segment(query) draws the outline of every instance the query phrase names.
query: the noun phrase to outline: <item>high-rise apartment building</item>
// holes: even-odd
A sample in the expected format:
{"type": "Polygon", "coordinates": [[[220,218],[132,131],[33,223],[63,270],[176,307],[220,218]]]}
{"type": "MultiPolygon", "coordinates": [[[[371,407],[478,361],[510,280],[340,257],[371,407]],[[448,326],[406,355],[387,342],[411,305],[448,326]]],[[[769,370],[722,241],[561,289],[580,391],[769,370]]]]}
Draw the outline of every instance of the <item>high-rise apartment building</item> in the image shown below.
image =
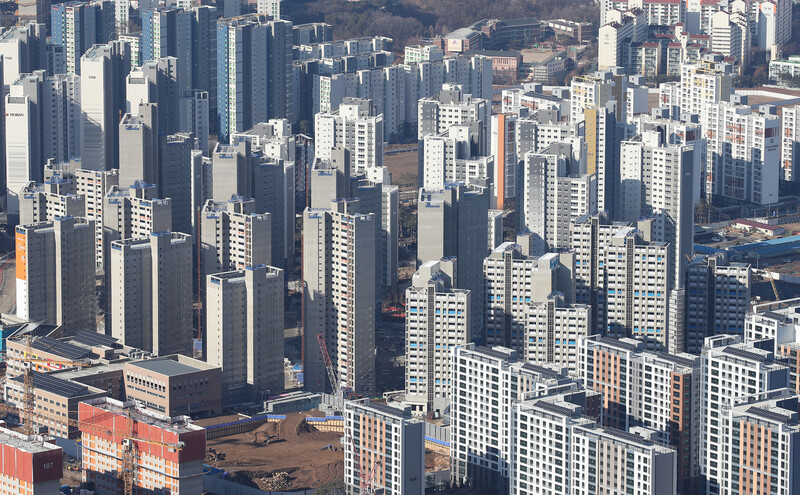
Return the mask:
{"type": "Polygon", "coordinates": [[[55,73],[80,74],[80,59],[83,54],[96,43],[106,43],[113,38],[113,12],[109,2],[97,1],[90,2],[78,1],[70,1],[52,6],[50,14],[51,22],[51,44],[63,47],[65,66],[55,68],[55,73]]]}
{"type": "Polygon", "coordinates": [[[180,71],[181,67],[178,58],[171,56],[166,56],[153,61],[144,62],[141,66],[129,73],[126,78],[126,111],[137,117],[140,105],[149,103],[157,105],[158,110],[157,121],[155,127],[160,135],[167,135],[177,133],[180,127],[179,103],[183,92],[181,85],[184,78],[180,71]]]}
{"type": "Polygon", "coordinates": [[[18,79],[21,75],[47,69],[47,53],[46,44],[47,30],[44,24],[38,23],[29,23],[9,28],[0,35],[0,58],[4,58],[3,67],[3,75],[4,91],[8,91],[8,86],[18,79]]]}
{"type": "Polygon", "coordinates": [[[732,93],[732,66],[710,56],[696,64],[685,64],[681,67],[680,98],[678,104],[682,112],[701,115],[701,122],[705,125],[703,121],[707,104],[711,104],[728,101],[732,93]]]}
{"type": "Polygon", "coordinates": [[[192,303],[192,240],[189,234],[161,231],[142,238],[126,238],[112,242],[110,248],[110,305],[111,334],[122,343],[159,355],[178,354],[191,355],[192,347],[193,308],[192,303]]]}
{"type": "Polygon", "coordinates": [[[469,290],[472,295],[472,329],[474,337],[482,334],[484,316],[482,263],[487,254],[489,195],[488,188],[477,186],[455,183],[445,185],[445,189],[433,190],[420,189],[418,198],[418,241],[417,262],[418,266],[427,261],[436,261],[444,258],[455,257],[458,288],[469,290]]]}
{"type": "Polygon", "coordinates": [[[203,156],[209,156],[211,152],[209,142],[210,127],[211,123],[210,116],[209,93],[206,91],[194,89],[184,91],[179,103],[179,128],[181,132],[192,133],[195,137],[195,144],[194,149],[200,150],[203,156]]]}
{"type": "MultiPolygon", "coordinates": [[[[194,61],[194,39],[193,34],[194,14],[189,10],[167,7],[141,11],[142,29],[142,63],[153,62],[165,57],[177,57],[177,72],[181,75],[178,79],[180,94],[192,88],[194,61]]],[[[167,132],[175,132],[175,129],[167,132]]]]}
{"type": "Polygon", "coordinates": [[[776,393],[757,400],[744,400],[723,413],[727,416],[725,421],[730,424],[723,442],[730,445],[731,458],[722,462],[722,477],[729,481],[729,493],[793,493],[800,490],[800,480],[794,466],[799,455],[800,427],[798,420],[798,398],[796,394],[776,393]]]}
{"type": "Polygon", "coordinates": [[[251,139],[240,139],[237,145],[218,145],[213,154],[212,181],[212,198],[216,201],[227,201],[233,196],[255,199],[255,213],[271,213],[272,237],[272,266],[292,266],[294,254],[294,195],[295,191],[294,174],[294,163],[266,156],[263,150],[267,145],[251,145],[251,139]]]}
{"type": "Polygon", "coordinates": [[[701,425],[700,450],[701,473],[705,478],[705,493],[736,493],[734,486],[736,480],[731,477],[731,462],[742,454],[732,441],[733,421],[724,413],[747,399],[754,400],[768,392],[787,387],[789,383],[789,368],[775,355],[772,340],[743,343],[740,336],[721,335],[706,338],[701,359],[701,384],[702,388],[700,416],[701,425]]]}
{"type": "Polygon", "coordinates": [[[196,5],[191,9],[194,17],[192,28],[193,32],[193,69],[192,73],[193,77],[191,88],[208,93],[209,121],[209,130],[215,132],[218,124],[217,109],[217,36],[216,32],[217,26],[217,7],[209,5],[196,5]]]}
{"type": "Polygon", "coordinates": [[[567,304],[563,293],[555,292],[548,295],[545,301],[528,303],[529,307],[525,336],[525,360],[541,364],[550,364],[566,368],[572,374],[577,372],[579,359],[578,352],[578,340],[591,335],[592,324],[592,308],[585,304],[567,304]]]}
{"type": "MultiPolygon", "coordinates": [[[[509,242],[505,242],[496,248],[483,261],[483,285],[485,292],[485,317],[484,340],[490,346],[498,345],[514,350],[521,356],[525,355],[529,337],[528,330],[528,317],[531,305],[548,301],[548,296],[555,292],[561,292],[566,303],[572,303],[574,299],[574,258],[572,253],[548,253],[539,257],[522,255],[520,245],[509,242]]],[[[461,272],[457,272],[460,284],[461,272]]]]}
{"type": "Polygon", "coordinates": [[[429,134],[422,139],[422,162],[419,171],[421,175],[421,185],[426,189],[440,189],[447,183],[460,182],[471,184],[482,184],[491,179],[494,158],[490,156],[474,156],[477,141],[480,139],[480,125],[474,122],[451,126],[441,134],[429,134]]]}
{"type": "Polygon", "coordinates": [[[206,283],[206,320],[204,340],[206,362],[221,367],[224,399],[241,402],[247,397],[259,400],[282,391],[284,387],[283,339],[284,319],[284,277],[283,270],[265,265],[248,265],[243,270],[219,273],[208,275],[206,283]]]}
{"type": "Polygon", "coordinates": [[[377,295],[380,299],[388,291],[394,290],[397,285],[398,247],[398,208],[399,190],[398,186],[387,185],[367,179],[363,174],[350,174],[349,152],[341,147],[331,151],[331,160],[317,160],[310,172],[311,208],[328,209],[334,200],[341,198],[358,198],[360,212],[365,214],[374,213],[376,217],[381,219],[380,223],[376,222],[376,277],[377,295]]]}
{"type": "Polygon", "coordinates": [[[53,221],[17,226],[15,233],[16,255],[16,309],[17,317],[26,321],[42,322],[61,326],[63,335],[73,335],[80,331],[95,330],[97,325],[95,320],[96,310],[93,255],[94,251],[94,222],[78,217],[58,217],[53,221]]]}
{"type": "Polygon", "coordinates": [[[80,152],[80,78],[73,75],[46,76],[45,71],[41,70],[30,74],[24,74],[9,86],[9,94],[5,98],[6,120],[5,151],[6,175],[9,212],[18,214],[20,189],[30,181],[42,182],[45,162],[50,158],[65,162],[80,152]]]}
{"type": "Polygon", "coordinates": [[[656,131],[645,131],[635,137],[621,143],[621,198],[620,220],[631,222],[647,217],[653,217],[653,240],[670,244],[673,268],[670,288],[683,288],[688,264],[693,252],[694,225],[693,190],[693,165],[690,147],[666,144],[661,134],[656,131]]]}
{"type": "Polygon", "coordinates": [[[328,390],[325,367],[317,336],[323,337],[332,362],[337,371],[341,386],[362,395],[371,395],[376,387],[375,364],[375,317],[376,313],[375,252],[375,214],[358,214],[358,200],[337,199],[330,210],[306,209],[303,218],[303,250],[304,320],[306,328],[315,330],[305,332],[303,361],[306,389],[314,391],[328,390]]]}
{"type": "Polygon", "coordinates": [[[171,199],[156,199],[156,186],[142,182],[138,182],[127,188],[122,188],[116,185],[111,185],[103,199],[102,228],[103,265],[108,269],[111,243],[118,240],[145,238],[155,232],[172,231],[171,199]]]}
{"type": "Polygon", "coordinates": [[[796,181],[800,180],[800,142],[800,106],[795,105],[783,107],[781,113],[781,144],[780,157],[781,161],[779,178],[789,181],[796,181]]]}
{"type": "Polygon", "coordinates": [[[645,241],[640,232],[631,227],[620,231],[613,235],[607,248],[604,264],[606,273],[606,288],[607,334],[616,337],[631,336],[646,341],[649,348],[657,349],[666,348],[670,341],[668,318],[669,297],[671,274],[673,267],[669,260],[671,251],[669,245],[665,243],[645,241]]]}
{"type": "Polygon", "coordinates": [[[612,428],[602,428],[593,420],[585,416],[590,405],[585,393],[566,392],[531,398],[513,405],[511,481],[510,493],[517,495],[580,493],[623,493],[667,495],[676,493],[676,451],[641,435],[612,428]]]}
{"type": "MultiPolygon", "coordinates": [[[[573,78],[570,85],[570,111],[571,121],[575,122],[579,122],[585,118],[585,111],[589,109],[599,109],[606,108],[607,103],[611,100],[615,99],[614,90],[615,82],[612,72],[608,71],[602,71],[591,75],[573,78]]],[[[617,120],[624,121],[617,115],[617,120]]],[[[616,102],[621,103],[621,99],[616,102]]]]}
{"type": "Polygon", "coordinates": [[[441,87],[441,91],[435,91],[431,97],[422,98],[418,101],[417,118],[418,131],[417,136],[420,141],[429,134],[441,134],[452,126],[476,121],[479,125],[479,136],[477,149],[474,154],[478,156],[488,155],[490,150],[489,144],[491,129],[490,121],[491,115],[491,103],[477,95],[469,94],[467,90],[463,85],[446,82],[441,87]]]}
{"type": "Polygon", "coordinates": [[[774,165],[780,163],[779,145],[781,126],[774,106],[768,105],[761,106],[758,113],[752,113],[746,96],[733,95],[730,102],[724,102],[708,105],[702,121],[706,135],[706,197],[709,203],[720,204],[737,204],[746,203],[769,204],[778,200],[779,167],[774,165]]]}
{"type": "Polygon", "coordinates": [[[145,490],[159,490],[166,489],[175,494],[190,494],[202,491],[203,460],[205,456],[206,434],[204,428],[193,424],[186,416],[170,417],[137,408],[134,402],[122,402],[108,398],[100,398],[80,403],[78,412],[83,442],[96,447],[84,449],[82,460],[83,481],[92,483],[96,493],[104,495],[118,494],[122,491],[123,481],[117,473],[122,473],[125,466],[122,452],[130,447],[136,450],[134,487],[145,490]],[[140,441],[128,439],[108,432],[127,431],[131,421],[140,441]],[[129,446],[127,442],[134,442],[133,447],[129,446]]]}
{"type": "Polygon", "coordinates": [[[81,217],[85,216],[85,199],[82,195],[74,194],[75,186],[71,180],[55,176],[38,185],[32,182],[22,189],[20,196],[20,224],[26,224],[53,221],[58,217],[71,216],[81,217]]]}
{"type": "MultiPolygon", "coordinates": [[[[514,460],[514,446],[517,430],[512,413],[516,403],[532,396],[546,395],[554,391],[569,392],[585,396],[575,381],[553,368],[522,362],[517,352],[503,347],[482,347],[472,343],[454,348],[452,355],[452,376],[450,414],[451,418],[450,443],[451,482],[455,484],[468,484],[478,491],[503,493],[507,492],[510,478],[516,468],[514,460]]],[[[594,408],[587,407],[586,415],[595,415],[594,408]]]]}
{"type": "Polygon", "coordinates": [[[494,158],[493,196],[492,207],[501,210],[505,209],[507,200],[513,201],[516,197],[517,188],[516,181],[519,158],[517,154],[516,133],[516,125],[517,115],[510,113],[502,113],[491,116],[491,154],[494,158]]]}
{"type": "MultiPolygon", "coordinates": [[[[583,113],[583,136],[586,147],[586,174],[595,174],[597,178],[597,211],[605,211],[614,218],[619,208],[620,197],[619,186],[620,171],[619,158],[618,120],[615,113],[602,106],[586,108],[583,113]]],[[[550,129],[565,131],[564,126],[550,125],[550,129]]]]}
{"type": "Polygon", "coordinates": [[[457,284],[454,259],[445,259],[438,261],[429,261],[422,264],[412,278],[412,284],[406,291],[406,395],[405,402],[411,406],[412,414],[423,415],[432,412],[442,413],[449,406],[451,379],[450,357],[455,346],[467,344],[471,337],[471,293],[467,290],[457,289],[457,284]]]}
{"type": "Polygon", "coordinates": [[[577,375],[587,388],[603,395],[603,425],[625,430],[637,426],[644,426],[655,431],[659,442],[673,446],[677,452],[677,474],[679,491],[690,493],[699,480],[699,439],[701,424],[699,419],[700,393],[700,357],[686,353],[674,354],[650,352],[642,342],[634,339],[613,339],[597,335],[579,340],[578,347],[579,366],[577,375]]]}
{"type": "Polygon", "coordinates": [[[277,20],[281,19],[281,4],[282,0],[258,0],[256,5],[257,13],[262,14],[266,14],[271,18],[277,20]]]}
{"type": "Polygon", "coordinates": [[[201,213],[200,228],[201,271],[205,274],[211,274],[233,270],[241,270],[251,266],[269,265],[271,261],[271,217],[269,213],[258,214],[254,212],[256,202],[252,199],[246,200],[241,197],[232,197],[226,202],[207,201],[201,213]]]}
{"type": "Polygon", "coordinates": [[[126,109],[125,78],[130,68],[130,46],[122,41],[112,41],[103,45],[94,45],[81,58],[81,105],[82,115],[81,146],[82,165],[84,169],[101,170],[108,170],[119,167],[118,145],[119,141],[119,119],[126,109]]]}
{"type": "Polygon", "coordinates": [[[581,142],[571,143],[554,143],[539,152],[525,153],[521,196],[523,200],[521,206],[521,229],[534,233],[534,253],[542,254],[549,251],[570,247],[569,227],[573,221],[583,215],[598,211],[596,175],[582,173],[581,142]]]}
{"type": "Polygon", "coordinates": [[[292,85],[292,22],[270,19],[260,13],[231,18],[226,17],[218,21],[216,42],[217,48],[217,106],[219,114],[218,134],[221,141],[226,142],[232,133],[245,130],[260,122],[273,118],[285,118],[294,121],[293,99],[290,94],[292,85]]]}
{"type": "Polygon", "coordinates": [[[701,352],[706,337],[721,334],[744,335],[745,317],[750,307],[751,295],[751,265],[744,263],[728,263],[723,256],[698,256],[694,257],[688,267],[685,287],[686,291],[684,344],[686,352],[697,354],[701,352]]]}
{"type": "Polygon", "coordinates": [[[372,101],[358,98],[345,98],[336,110],[324,113],[318,113],[315,117],[315,142],[316,159],[330,159],[332,150],[339,147],[347,148],[350,153],[350,170],[354,173],[367,173],[368,178],[375,173],[373,169],[383,167],[384,146],[383,125],[383,114],[375,114],[372,101]]]}
{"type": "Polygon", "coordinates": [[[410,407],[402,408],[379,403],[372,403],[367,399],[359,402],[349,401],[345,404],[344,417],[344,454],[345,461],[344,475],[347,494],[364,493],[366,487],[363,480],[368,478],[373,488],[387,495],[421,494],[425,489],[425,422],[412,418],[410,407]]]}

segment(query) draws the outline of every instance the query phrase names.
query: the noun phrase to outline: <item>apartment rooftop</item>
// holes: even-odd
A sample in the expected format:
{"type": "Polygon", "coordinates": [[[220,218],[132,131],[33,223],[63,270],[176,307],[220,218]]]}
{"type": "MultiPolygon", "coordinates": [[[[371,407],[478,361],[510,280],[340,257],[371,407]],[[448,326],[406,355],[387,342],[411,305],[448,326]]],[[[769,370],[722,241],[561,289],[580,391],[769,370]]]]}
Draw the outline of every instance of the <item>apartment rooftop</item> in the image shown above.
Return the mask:
{"type": "Polygon", "coordinates": [[[133,412],[130,407],[135,405],[133,401],[124,403],[120,401],[105,397],[84,401],[84,403],[94,408],[118,415],[125,415],[130,417],[139,423],[143,423],[159,429],[177,434],[188,433],[204,429],[192,423],[187,416],[170,417],[146,410],[136,409],[133,412]]]}
{"type": "Polygon", "coordinates": [[[9,446],[20,451],[33,454],[57,450],[61,450],[61,447],[44,441],[44,437],[38,436],[28,436],[12,430],[4,428],[0,428],[0,444],[9,446]]]}

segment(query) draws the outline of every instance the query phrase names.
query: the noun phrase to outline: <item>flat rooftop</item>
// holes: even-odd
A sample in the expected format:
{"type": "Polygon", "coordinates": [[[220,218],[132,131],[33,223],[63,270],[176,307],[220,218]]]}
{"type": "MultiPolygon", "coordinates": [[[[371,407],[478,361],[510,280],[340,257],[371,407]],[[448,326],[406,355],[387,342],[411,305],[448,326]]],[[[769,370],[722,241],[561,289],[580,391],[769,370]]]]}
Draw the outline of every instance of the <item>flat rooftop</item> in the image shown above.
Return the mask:
{"type": "Polygon", "coordinates": [[[45,442],[39,437],[34,436],[28,437],[20,433],[10,430],[4,428],[0,428],[0,444],[8,445],[21,451],[34,454],[56,450],[61,450],[61,447],[45,442]]]}
{"type": "Polygon", "coordinates": [[[127,363],[130,365],[150,371],[168,376],[177,376],[217,368],[202,361],[175,355],[177,356],[167,356],[159,358],[148,359],[127,363]]]}
{"type": "Polygon", "coordinates": [[[152,412],[139,409],[132,411],[130,407],[133,403],[131,402],[124,403],[110,398],[101,398],[84,401],[84,403],[98,409],[120,415],[127,415],[138,422],[150,425],[172,433],[181,434],[196,431],[204,429],[203,428],[190,422],[187,417],[180,416],[173,418],[152,412]]]}

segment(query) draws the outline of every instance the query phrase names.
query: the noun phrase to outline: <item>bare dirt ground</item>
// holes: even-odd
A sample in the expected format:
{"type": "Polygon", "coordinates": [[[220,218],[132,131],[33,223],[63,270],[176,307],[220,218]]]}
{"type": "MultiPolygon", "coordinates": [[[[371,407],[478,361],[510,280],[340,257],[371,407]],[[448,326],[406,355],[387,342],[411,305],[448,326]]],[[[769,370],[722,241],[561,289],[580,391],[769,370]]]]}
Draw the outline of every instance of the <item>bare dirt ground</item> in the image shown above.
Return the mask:
{"type": "Polygon", "coordinates": [[[425,459],[425,468],[426,472],[437,471],[449,469],[449,457],[443,454],[436,452],[426,450],[425,459]]]}
{"type": "MultiPolygon", "coordinates": [[[[277,423],[266,423],[253,432],[214,439],[207,442],[207,447],[225,455],[225,460],[211,460],[211,456],[207,456],[206,462],[211,465],[231,472],[235,481],[266,490],[266,479],[275,473],[284,472],[288,474],[288,485],[284,490],[314,489],[320,485],[343,477],[343,453],[340,442],[341,434],[329,432],[320,432],[303,421],[306,416],[323,416],[318,410],[305,413],[293,413],[287,415],[287,419],[277,423]],[[265,439],[267,435],[278,435],[279,439],[266,444],[265,439]],[[333,446],[337,450],[327,449],[329,445],[333,446]]],[[[214,423],[229,421],[235,418],[215,418],[214,423]]]]}
{"type": "Polygon", "coordinates": [[[406,175],[416,177],[418,173],[418,151],[402,153],[384,156],[384,165],[388,167],[389,171],[392,175],[393,184],[402,184],[405,180],[406,175]]]}

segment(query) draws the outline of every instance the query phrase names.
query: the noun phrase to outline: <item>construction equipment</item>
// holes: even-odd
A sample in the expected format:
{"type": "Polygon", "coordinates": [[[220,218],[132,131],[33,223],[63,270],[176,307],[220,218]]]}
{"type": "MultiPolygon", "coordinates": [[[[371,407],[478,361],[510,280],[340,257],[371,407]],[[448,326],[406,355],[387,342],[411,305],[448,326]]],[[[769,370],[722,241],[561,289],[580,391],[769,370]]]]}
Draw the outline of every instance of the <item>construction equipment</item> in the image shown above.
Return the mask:
{"type": "Polygon", "coordinates": [[[332,389],[332,393],[337,396],[342,397],[342,391],[339,380],[329,355],[323,335],[320,332],[317,337],[323,359],[332,389]]]}
{"type": "Polygon", "coordinates": [[[774,300],[779,301],[781,300],[772,272],[768,271],[769,270],[764,270],[764,271],[769,279],[770,283],[776,299],[774,300]]]}
{"type": "MultiPolygon", "coordinates": [[[[33,434],[34,424],[34,418],[38,417],[58,421],[72,426],[83,427],[91,431],[99,428],[96,424],[62,417],[51,417],[35,411],[35,390],[33,376],[33,363],[42,363],[84,367],[91,364],[78,361],[63,361],[37,358],[33,357],[32,339],[29,334],[26,339],[26,348],[23,357],[13,357],[8,359],[26,363],[23,381],[22,411],[6,404],[0,404],[0,411],[16,412],[23,424],[23,430],[27,436],[33,434]]],[[[153,444],[175,449],[181,449],[182,445],[137,438],[134,431],[135,420],[130,413],[125,413],[125,431],[113,431],[100,427],[103,433],[123,437],[123,447],[121,455],[121,470],[120,477],[123,482],[125,495],[133,495],[134,486],[137,478],[137,467],[138,455],[137,442],[153,444]]]]}
{"type": "Polygon", "coordinates": [[[352,400],[359,398],[359,397],[352,388],[343,388],[331,360],[322,334],[320,332],[317,337],[321,352],[328,376],[332,388],[332,392],[335,396],[352,400]]]}
{"type": "Polygon", "coordinates": [[[24,355],[21,357],[9,357],[10,360],[26,363],[23,380],[22,414],[20,416],[25,434],[29,435],[33,433],[33,423],[32,419],[35,406],[35,393],[33,377],[33,365],[36,363],[42,363],[64,365],[83,367],[91,365],[77,361],[65,361],[38,358],[32,357],[33,353],[32,344],[32,338],[29,334],[26,338],[26,346],[24,355]]]}
{"type": "MultiPolygon", "coordinates": [[[[138,454],[137,443],[143,443],[180,451],[184,446],[183,442],[174,443],[136,437],[134,430],[135,420],[130,412],[125,412],[126,421],[125,430],[117,430],[106,427],[95,421],[85,421],[33,411],[25,420],[32,427],[33,420],[38,418],[41,422],[52,421],[80,428],[93,435],[106,435],[114,437],[122,437],[123,447],[121,457],[121,471],[118,478],[124,483],[124,495],[132,495],[138,475],[138,454]]],[[[2,403],[0,407],[0,411],[19,415],[22,420],[18,407],[2,403]]]]}
{"type": "Polygon", "coordinates": [[[372,464],[368,473],[364,468],[363,463],[358,448],[356,447],[354,439],[351,436],[350,442],[353,452],[355,465],[354,468],[359,478],[361,488],[360,493],[367,495],[374,495],[375,491],[374,482],[374,478],[377,470],[377,466],[381,463],[380,459],[376,459],[372,464]]]}

